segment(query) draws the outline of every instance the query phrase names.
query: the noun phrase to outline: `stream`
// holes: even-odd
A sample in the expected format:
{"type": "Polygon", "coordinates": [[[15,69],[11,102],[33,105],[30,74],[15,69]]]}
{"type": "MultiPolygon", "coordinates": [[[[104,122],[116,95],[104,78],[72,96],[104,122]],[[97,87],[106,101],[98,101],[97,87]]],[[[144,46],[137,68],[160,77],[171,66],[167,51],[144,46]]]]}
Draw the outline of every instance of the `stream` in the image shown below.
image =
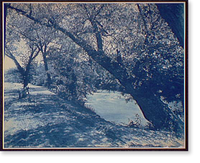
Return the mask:
{"type": "Polygon", "coordinates": [[[128,125],[131,120],[133,121],[137,121],[137,119],[139,119],[141,126],[145,126],[145,125],[147,121],[144,117],[139,107],[136,102],[132,99],[128,101],[124,100],[128,97],[126,96],[128,95],[124,96],[119,92],[115,91],[99,90],[95,93],[91,94],[87,96],[87,99],[86,106],[88,106],[93,109],[96,113],[106,120],[109,121],[113,122],[117,124],[123,124],[128,125]]]}

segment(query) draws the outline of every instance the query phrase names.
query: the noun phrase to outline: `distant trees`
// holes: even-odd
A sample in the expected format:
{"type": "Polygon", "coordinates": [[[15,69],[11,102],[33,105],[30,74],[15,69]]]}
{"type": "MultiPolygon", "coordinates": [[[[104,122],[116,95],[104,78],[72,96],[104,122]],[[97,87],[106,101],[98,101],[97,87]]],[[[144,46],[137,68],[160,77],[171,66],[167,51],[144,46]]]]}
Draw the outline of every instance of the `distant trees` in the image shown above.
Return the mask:
{"type": "Polygon", "coordinates": [[[12,69],[7,69],[9,70],[5,71],[4,76],[4,81],[7,82],[18,83],[22,83],[22,79],[19,77],[21,76],[18,70],[19,69],[14,68],[10,68],[12,69]]]}
{"type": "MultiPolygon", "coordinates": [[[[6,4],[8,9],[7,15],[11,12],[19,14],[20,18],[26,19],[39,27],[34,29],[38,35],[34,44],[43,55],[44,65],[45,61],[44,56],[48,56],[49,60],[48,64],[52,66],[51,77],[46,77],[53,80],[50,82],[62,87],[59,93],[66,97],[74,100],[83,98],[85,94],[93,89],[95,77],[105,80],[98,72],[110,73],[106,77],[120,84],[124,92],[130,94],[138,104],[146,119],[153,124],[155,129],[168,129],[172,126],[174,131],[183,131],[183,123],[169,108],[162,100],[172,101],[179,99],[183,102],[184,78],[184,51],[177,40],[170,28],[161,16],[155,4],[72,4],[22,4],[6,4]],[[46,34],[45,31],[52,31],[46,34]],[[51,38],[49,43],[47,38],[51,38]],[[45,39],[42,38],[45,34],[45,39]]],[[[47,66],[46,71],[50,74],[47,66]]]]}

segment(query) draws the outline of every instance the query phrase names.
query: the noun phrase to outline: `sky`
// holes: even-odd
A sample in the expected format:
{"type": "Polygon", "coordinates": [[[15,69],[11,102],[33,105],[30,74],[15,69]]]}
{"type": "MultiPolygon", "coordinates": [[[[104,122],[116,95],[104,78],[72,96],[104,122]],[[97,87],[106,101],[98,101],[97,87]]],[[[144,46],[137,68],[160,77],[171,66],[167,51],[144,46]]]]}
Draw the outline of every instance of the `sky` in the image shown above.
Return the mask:
{"type": "MultiPolygon", "coordinates": [[[[12,44],[17,47],[18,54],[19,53],[26,54],[28,50],[26,46],[26,44],[24,40],[22,38],[19,43],[17,40],[16,43],[12,44]]],[[[8,58],[10,57],[5,56],[4,65],[4,70],[7,70],[11,68],[16,68],[15,63],[11,60],[13,59],[8,58]]],[[[20,61],[17,57],[16,59],[20,62],[20,61]]]]}
{"type": "Polygon", "coordinates": [[[11,59],[6,56],[5,55],[4,66],[4,70],[7,70],[11,68],[15,68],[16,67],[14,63],[11,59]]]}
{"type": "MultiPolygon", "coordinates": [[[[4,69],[5,71],[11,69],[12,68],[16,68],[16,66],[12,59],[8,58],[10,57],[5,56],[4,61],[4,69]]],[[[40,55],[38,55],[36,59],[38,62],[42,62],[42,56],[40,55]]],[[[19,63],[21,63],[20,60],[19,61],[18,59],[19,63]]]]}
{"type": "MultiPolygon", "coordinates": [[[[17,40],[15,44],[12,44],[17,47],[17,50],[19,54],[29,54],[27,53],[29,50],[27,47],[26,43],[22,38],[22,41],[21,39],[18,43],[17,40]]],[[[12,59],[8,58],[10,57],[5,56],[4,61],[4,69],[5,71],[8,70],[12,68],[16,68],[16,66],[12,59]]],[[[39,54],[36,58],[37,61],[41,62],[42,60],[42,56],[40,55],[39,54]]],[[[22,64],[22,63],[19,56],[15,56],[19,63],[22,64]]]]}

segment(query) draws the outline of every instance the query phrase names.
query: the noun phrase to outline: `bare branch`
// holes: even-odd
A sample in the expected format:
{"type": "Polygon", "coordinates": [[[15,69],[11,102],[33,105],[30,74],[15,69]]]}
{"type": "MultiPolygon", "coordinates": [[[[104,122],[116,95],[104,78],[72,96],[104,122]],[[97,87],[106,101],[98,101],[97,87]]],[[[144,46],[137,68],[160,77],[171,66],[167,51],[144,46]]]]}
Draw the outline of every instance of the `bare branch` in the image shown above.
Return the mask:
{"type": "Polygon", "coordinates": [[[34,56],[33,54],[32,60],[34,60],[39,54],[40,50],[38,50],[35,54],[34,56]]]}

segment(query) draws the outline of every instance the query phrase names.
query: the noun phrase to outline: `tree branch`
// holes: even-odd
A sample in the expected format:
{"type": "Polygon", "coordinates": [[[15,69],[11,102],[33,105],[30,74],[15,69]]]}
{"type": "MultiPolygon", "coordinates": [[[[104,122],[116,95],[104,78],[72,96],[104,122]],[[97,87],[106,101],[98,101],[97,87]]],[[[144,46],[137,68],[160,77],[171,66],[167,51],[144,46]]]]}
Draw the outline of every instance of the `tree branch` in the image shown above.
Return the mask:
{"type": "Polygon", "coordinates": [[[33,55],[32,60],[34,60],[39,54],[40,50],[38,50],[34,56],[33,55]]]}
{"type": "Polygon", "coordinates": [[[21,74],[23,76],[25,72],[25,71],[21,65],[20,64],[15,57],[10,51],[11,50],[6,49],[7,53],[5,53],[6,56],[13,60],[17,68],[21,74]],[[9,54],[8,55],[8,53],[9,53],[9,54]]]}
{"type": "Polygon", "coordinates": [[[98,51],[103,51],[103,43],[100,31],[99,30],[96,22],[94,21],[96,20],[91,20],[90,18],[90,21],[93,27],[95,34],[97,43],[98,51]]]}

